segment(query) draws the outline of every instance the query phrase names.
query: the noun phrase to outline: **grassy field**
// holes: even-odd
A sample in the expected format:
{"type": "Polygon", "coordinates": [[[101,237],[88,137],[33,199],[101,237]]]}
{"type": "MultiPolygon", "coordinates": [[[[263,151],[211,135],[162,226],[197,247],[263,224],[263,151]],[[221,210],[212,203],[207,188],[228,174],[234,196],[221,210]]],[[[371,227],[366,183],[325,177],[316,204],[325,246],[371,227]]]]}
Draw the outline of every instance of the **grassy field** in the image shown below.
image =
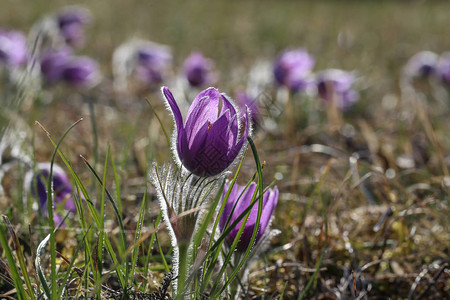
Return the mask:
{"type": "MultiPolygon", "coordinates": [[[[281,115],[273,115],[267,106],[263,115],[277,124],[273,129],[258,125],[252,137],[264,166],[264,184],[275,181],[280,191],[280,198],[271,227],[282,231],[250,270],[247,289],[243,296],[252,299],[299,299],[306,289],[305,299],[448,299],[450,291],[449,246],[450,139],[447,131],[450,127],[450,87],[421,84],[412,92],[401,85],[403,66],[413,54],[426,49],[439,53],[450,51],[450,2],[442,1],[166,1],[109,1],[77,1],[92,12],[93,22],[87,29],[87,44],[76,53],[88,55],[99,61],[103,76],[101,84],[89,91],[60,86],[28,93],[11,124],[26,136],[20,146],[23,156],[34,162],[50,161],[54,148],[43,130],[33,122],[39,121],[57,142],[71,123],[84,118],[66,137],[60,147],[91,194],[100,199],[104,194],[80,154],[103,176],[105,158],[112,153],[117,169],[112,172],[110,164],[104,178],[107,186],[121,201],[124,228],[119,229],[112,207],[106,206],[104,228],[97,228],[88,235],[94,245],[100,238],[96,231],[107,230],[117,252],[125,251],[120,245],[120,231],[128,233],[129,243],[133,241],[143,197],[147,197],[143,232],[151,232],[159,212],[154,189],[148,180],[152,161],[164,162],[172,157],[160,124],[146,100],[152,105],[169,133],[174,123],[164,107],[159,90],[124,96],[113,92],[111,58],[115,48],[130,37],[138,37],[171,46],[174,57],[173,75],[179,74],[184,60],[192,50],[200,50],[215,62],[220,78],[215,87],[232,96],[236,90],[247,87],[248,73],[256,62],[270,62],[286,47],[304,47],[316,58],[315,71],[332,68],[356,71],[360,100],[349,112],[337,114],[318,100],[295,94],[290,96],[287,106],[279,106],[281,115]]],[[[32,204],[33,197],[24,195],[23,178],[27,168],[19,164],[6,173],[2,183],[6,192],[0,199],[0,213],[8,216],[22,244],[30,273],[37,246],[49,232],[46,219],[39,216],[32,204]]],[[[158,231],[160,249],[149,247],[149,240],[145,240],[140,251],[132,289],[148,293],[161,284],[165,271],[165,252],[170,266],[172,251],[166,230],[158,231]],[[150,270],[145,264],[150,259],[150,270]]],[[[40,0],[0,0],[0,26],[26,31],[41,17],[73,2],[40,0]]],[[[56,249],[71,260],[82,237],[77,219],[72,217],[56,236],[56,249]]],[[[256,171],[253,155],[248,149],[238,181],[246,183],[256,171]]],[[[120,288],[116,276],[106,272],[113,265],[105,250],[102,283],[113,289],[120,288]]],[[[268,100],[282,98],[284,94],[271,85],[261,92],[268,100]]],[[[84,261],[89,256],[84,248],[78,254],[78,268],[96,269],[84,261]]],[[[0,297],[8,294],[13,287],[0,277],[0,297]]],[[[0,270],[7,269],[5,254],[1,254],[0,270]]],[[[12,150],[3,154],[7,163],[12,150]]],[[[57,257],[63,270],[68,267],[57,257]]]]}

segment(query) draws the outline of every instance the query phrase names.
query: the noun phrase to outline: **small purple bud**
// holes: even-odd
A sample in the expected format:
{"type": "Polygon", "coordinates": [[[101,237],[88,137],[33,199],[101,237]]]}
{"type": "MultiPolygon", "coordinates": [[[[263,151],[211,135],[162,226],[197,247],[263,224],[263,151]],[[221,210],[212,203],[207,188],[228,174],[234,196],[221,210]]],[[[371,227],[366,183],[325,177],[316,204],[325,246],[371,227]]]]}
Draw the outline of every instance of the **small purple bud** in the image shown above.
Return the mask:
{"type": "MultiPolygon", "coordinates": [[[[250,205],[257,186],[255,183],[251,183],[249,187],[244,191],[245,187],[234,184],[219,221],[219,227],[222,232],[226,229],[225,226],[229,219],[228,226],[230,226],[250,205]]],[[[255,241],[255,245],[261,240],[270,222],[271,217],[274,211],[278,201],[279,192],[277,186],[273,190],[269,189],[264,193],[263,197],[262,212],[255,241]]],[[[252,208],[237,246],[237,251],[242,252],[248,248],[254,230],[258,212],[258,202],[256,202],[252,208]]],[[[230,246],[231,246],[244,220],[242,218],[226,237],[225,242],[230,246]]],[[[223,202],[230,186],[230,182],[226,182],[222,195],[222,200],[223,202]]]]}
{"type": "Polygon", "coordinates": [[[72,6],[61,9],[56,15],[57,21],[61,34],[68,44],[73,46],[77,46],[83,44],[84,40],[84,27],[91,22],[91,15],[90,11],[82,7],[76,6],[72,6]]]}
{"type": "Polygon", "coordinates": [[[446,52],[440,55],[437,67],[437,72],[443,83],[450,85],[450,52],[446,52]]]}
{"type": "Polygon", "coordinates": [[[95,85],[98,81],[100,77],[99,72],[99,67],[97,62],[92,59],[88,57],[74,57],[64,65],[62,75],[62,79],[66,82],[72,85],[79,86],[91,86],[95,85]]]}
{"type": "MultiPolygon", "coordinates": [[[[64,208],[74,213],[76,212],[76,207],[72,197],[73,189],[68,177],[60,166],[54,164],[53,167],[52,177],[53,183],[52,181],[54,196],[53,200],[55,204],[60,204],[64,203],[64,208]]],[[[37,166],[37,172],[34,176],[34,178],[31,182],[31,190],[33,195],[38,197],[40,210],[47,216],[47,181],[49,178],[51,163],[39,163],[37,166]]]]}
{"type": "Polygon", "coordinates": [[[17,66],[21,65],[25,63],[27,59],[27,53],[26,36],[22,32],[13,30],[9,31],[4,30],[0,30],[0,64],[4,63],[11,66],[17,66]]]}
{"type": "Polygon", "coordinates": [[[244,115],[239,116],[234,106],[224,93],[221,94],[216,88],[209,88],[199,93],[191,105],[188,111],[185,124],[183,124],[183,118],[176,102],[171,92],[167,87],[163,87],[162,92],[173,114],[176,125],[175,132],[174,150],[182,165],[189,171],[198,176],[205,176],[205,177],[218,175],[228,169],[238,156],[246,141],[251,129],[251,123],[248,109],[244,115]],[[244,123],[243,134],[239,136],[241,122],[244,123]]]}
{"type": "Polygon", "coordinates": [[[437,66],[438,60],[438,56],[436,53],[429,51],[424,51],[417,53],[411,57],[405,66],[404,71],[406,76],[411,79],[415,78],[419,78],[426,79],[435,74],[437,66]]]}
{"type": "Polygon", "coordinates": [[[187,79],[191,86],[198,87],[206,86],[211,85],[215,83],[217,79],[217,75],[213,72],[214,64],[211,59],[205,58],[202,53],[198,52],[192,52],[186,59],[184,63],[184,73],[187,79]]]}
{"type": "Polygon", "coordinates": [[[301,48],[293,50],[286,50],[275,59],[273,71],[275,79],[279,85],[282,85],[287,87],[294,92],[306,90],[311,82],[308,76],[314,66],[315,62],[314,58],[305,50],[301,48]]]}
{"type": "Polygon", "coordinates": [[[352,106],[359,98],[358,93],[352,89],[355,80],[354,75],[350,72],[345,71],[336,69],[329,69],[321,72],[317,75],[316,83],[317,85],[318,95],[324,100],[328,102],[335,101],[335,105],[340,109],[345,110],[352,106]]]}

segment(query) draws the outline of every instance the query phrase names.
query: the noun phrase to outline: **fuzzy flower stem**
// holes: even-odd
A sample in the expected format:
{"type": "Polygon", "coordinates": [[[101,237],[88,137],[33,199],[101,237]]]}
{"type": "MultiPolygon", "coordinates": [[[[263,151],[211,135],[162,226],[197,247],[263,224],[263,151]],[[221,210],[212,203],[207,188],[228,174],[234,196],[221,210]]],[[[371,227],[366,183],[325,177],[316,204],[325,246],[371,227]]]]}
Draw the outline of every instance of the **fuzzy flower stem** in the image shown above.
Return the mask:
{"type": "Polygon", "coordinates": [[[185,285],[187,276],[189,261],[188,257],[189,243],[184,241],[178,243],[179,254],[178,267],[177,289],[176,298],[174,299],[180,300],[184,299],[184,297],[185,285]]]}

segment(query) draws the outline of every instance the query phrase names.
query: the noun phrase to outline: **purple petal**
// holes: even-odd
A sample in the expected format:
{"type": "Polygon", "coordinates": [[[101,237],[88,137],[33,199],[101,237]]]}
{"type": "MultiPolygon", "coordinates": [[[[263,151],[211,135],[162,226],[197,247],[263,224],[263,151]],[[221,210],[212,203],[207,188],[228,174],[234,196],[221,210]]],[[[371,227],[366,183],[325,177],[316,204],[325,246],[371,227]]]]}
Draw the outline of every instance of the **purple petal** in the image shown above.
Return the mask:
{"type": "Polygon", "coordinates": [[[227,159],[227,153],[229,148],[227,132],[228,130],[228,120],[226,115],[222,115],[214,124],[205,124],[195,137],[194,141],[190,145],[190,155],[195,161],[196,168],[192,172],[203,177],[203,175],[213,176],[218,174],[228,167],[231,162],[227,159]],[[201,136],[205,137],[204,142],[197,143],[196,140],[199,139],[202,141],[201,136]]]}
{"type": "Polygon", "coordinates": [[[179,108],[171,92],[168,88],[164,86],[161,90],[170,107],[176,123],[177,129],[177,134],[180,135],[180,133],[184,130],[183,127],[183,119],[179,108]]]}
{"type": "MultiPolygon", "coordinates": [[[[236,220],[249,206],[251,203],[252,198],[257,186],[253,181],[244,193],[241,191],[246,187],[242,187],[239,192],[238,199],[240,194],[240,199],[239,199],[232,217],[230,224],[236,220]]],[[[253,230],[255,220],[256,222],[256,217],[252,217],[253,211],[256,205],[257,209],[257,203],[255,203],[255,206],[253,207],[246,224],[243,232],[241,236],[241,241],[247,241],[248,246],[249,238],[245,236],[247,231],[247,227],[251,226],[253,230]]],[[[233,229],[230,233],[230,235],[234,240],[244,219],[244,217],[233,229]]],[[[252,233],[250,232],[250,238],[252,233]]]]}
{"type": "Polygon", "coordinates": [[[231,102],[227,97],[226,95],[222,93],[221,95],[223,99],[222,113],[220,114],[226,114],[227,109],[230,112],[229,117],[230,115],[229,124],[229,129],[232,134],[230,136],[229,145],[234,145],[236,142],[238,135],[238,131],[237,114],[235,108],[231,102]]]}
{"type": "Polygon", "coordinates": [[[277,187],[276,186],[273,190],[269,189],[269,190],[265,192],[264,197],[263,206],[263,210],[261,215],[260,224],[260,228],[258,233],[257,240],[261,238],[265,231],[269,223],[278,201],[279,192],[277,187]]]}
{"type": "Polygon", "coordinates": [[[228,154],[228,159],[232,161],[235,159],[244,144],[247,140],[248,135],[249,137],[250,123],[250,112],[247,106],[246,108],[246,113],[244,116],[243,121],[245,124],[244,133],[240,140],[239,140],[237,144],[232,147],[228,154]]]}
{"type": "Polygon", "coordinates": [[[198,130],[207,122],[214,123],[217,119],[219,115],[220,95],[219,91],[214,88],[208,88],[197,95],[190,107],[187,114],[186,121],[185,129],[187,133],[187,138],[190,142],[191,137],[196,135],[198,130]]]}

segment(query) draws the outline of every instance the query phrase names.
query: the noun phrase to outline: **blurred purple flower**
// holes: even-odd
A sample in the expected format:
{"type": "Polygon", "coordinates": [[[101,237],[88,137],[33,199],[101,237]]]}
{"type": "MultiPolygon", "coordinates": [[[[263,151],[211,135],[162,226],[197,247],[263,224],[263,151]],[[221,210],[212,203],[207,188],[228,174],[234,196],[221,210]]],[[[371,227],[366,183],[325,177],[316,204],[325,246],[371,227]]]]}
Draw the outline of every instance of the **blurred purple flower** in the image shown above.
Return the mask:
{"type": "MultiPolygon", "coordinates": [[[[235,184],[232,189],[219,221],[220,230],[223,232],[229,218],[228,227],[248,208],[250,204],[257,185],[253,182],[244,192],[245,187],[235,184]]],[[[262,238],[267,228],[278,201],[279,192],[277,186],[273,190],[269,189],[264,193],[263,197],[262,212],[259,226],[255,241],[255,246],[262,238]]],[[[256,202],[252,208],[248,219],[245,225],[236,249],[241,252],[246,251],[251,240],[258,213],[258,202],[256,202]]],[[[227,236],[225,240],[228,245],[231,246],[242,224],[243,220],[242,218],[227,236]]],[[[222,195],[222,201],[224,201],[225,196],[230,186],[230,182],[226,182],[222,195]]]]}
{"type": "Polygon", "coordinates": [[[98,63],[94,60],[88,57],[74,57],[64,65],[62,75],[62,79],[66,82],[72,85],[79,86],[92,86],[98,82],[100,76],[98,63]]]}
{"type": "Polygon", "coordinates": [[[70,48],[61,48],[63,49],[49,51],[44,54],[41,60],[41,72],[45,79],[47,83],[52,84],[57,82],[62,79],[62,75],[64,70],[65,65],[71,60],[72,56],[72,52],[70,48]]]}
{"type": "Polygon", "coordinates": [[[213,70],[214,68],[214,64],[211,59],[205,58],[201,52],[192,52],[186,59],[184,63],[184,73],[187,79],[191,86],[198,87],[207,86],[216,83],[217,77],[213,70]]]}
{"type": "Polygon", "coordinates": [[[136,54],[137,58],[136,73],[136,77],[142,82],[151,85],[159,84],[165,79],[172,63],[172,55],[167,47],[154,44],[150,44],[148,45],[144,45],[137,50],[136,54]]]}
{"type": "Polygon", "coordinates": [[[335,101],[335,105],[341,110],[346,110],[358,100],[359,96],[357,92],[352,89],[355,80],[354,75],[350,72],[345,71],[336,69],[330,69],[320,72],[317,76],[316,83],[317,85],[318,95],[323,99],[328,102],[335,101]]]}
{"type": "Polygon", "coordinates": [[[209,88],[199,93],[193,102],[188,111],[185,124],[183,126],[183,118],[176,102],[171,92],[167,87],[163,87],[162,92],[173,114],[176,123],[174,148],[181,163],[184,167],[195,175],[208,177],[220,174],[228,168],[234,161],[240,152],[249,134],[251,128],[249,111],[247,109],[245,115],[239,116],[233,104],[225,95],[214,88],[209,88]],[[239,139],[240,125],[241,122],[245,123],[242,136],[239,139]]]}
{"type": "Polygon", "coordinates": [[[65,40],[69,45],[76,46],[83,44],[84,40],[84,29],[85,25],[89,24],[91,20],[91,15],[90,11],[85,8],[77,6],[70,6],[60,10],[56,15],[57,21],[61,34],[65,40]]]}
{"type": "Polygon", "coordinates": [[[235,94],[235,98],[240,110],[244,111],[246,106],[249,108],[250,112],[251,120],[253,124],[257,124],[260,120],[261,117],[260,112],[261,114],[260,109],[258,104],[256,100],[249,96],[248,95],[245,91],[240,91],[235,94]]]}
{"type": "Polygon", "coordinates": [[[99,76],[99,66],[95,61],[87,57],[79,57],[73,56],[70,48],[65,48],[46,52],[41,60],[41,71],[47,83],[52,84],[62,81],[75,86],[91,86],[98,82],[99,76]]]}
{"type": "Polygon", "coordinates": [[[445,84],[449,84],[450,86],[450,52],[446,52],[440,55],[437,67],[437,72],[440,78],[445,84]]]}
{"type": "Polygon", "coordinates": [[[305,50],[301,48],[293,50],[286,50],[280,55],[276,59],[274,63],[273,71],[275,79],[279,85],[284,85],[294,92],[299,91],[304,91],[311,85],[311,81],[308,76],[314,66],[315,62],[314,58],[305,50]]]}
{"type": "MultiPolygon", "coordinates": [[[[68,177],[62,168],[54,163],[53,167],[52,178],[53,200],[56,205],[64,205],[64,209],[76,214],[76,207],[72,196],[73,192],[73,188],[68,177]]],[[[33,196],[38,198],[40,211],[46,216],[48,216],[47,203],[47,181],[49,178],[51,163],[39,163],[37,166],[37,172],[32,175],[33,179],[30,182],[30,188],[33,196]]],[[[55,223],[58,224],[62,221],[62,216],[55,212],[54,217],[55,223]]]]}
{"type": "Polygon", "coordinates": [[[408,78],[429,78],[430,76],[435,74],[437,66],[438,60],[438,56],[436,53],[429,51],[423,51],[418,53],[417,53],[411,57],[405,66],[404,70],[405,74],[408,78]]]}
{"type": "Polygon", "coordinates": [[[4,63],[11,66],[17,66],[21,65],[25,63],[27,59],[27,53],[26,36],[22,32],[18,31],[10,30],[11,31],[4,30],[0,30],[0,63],[4,63]]]}

